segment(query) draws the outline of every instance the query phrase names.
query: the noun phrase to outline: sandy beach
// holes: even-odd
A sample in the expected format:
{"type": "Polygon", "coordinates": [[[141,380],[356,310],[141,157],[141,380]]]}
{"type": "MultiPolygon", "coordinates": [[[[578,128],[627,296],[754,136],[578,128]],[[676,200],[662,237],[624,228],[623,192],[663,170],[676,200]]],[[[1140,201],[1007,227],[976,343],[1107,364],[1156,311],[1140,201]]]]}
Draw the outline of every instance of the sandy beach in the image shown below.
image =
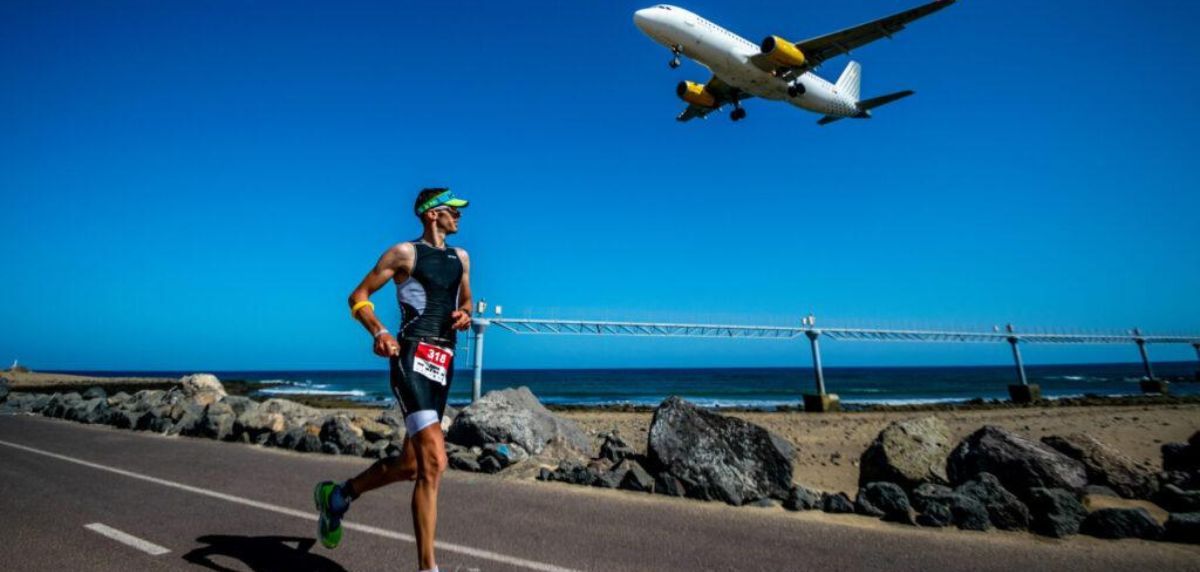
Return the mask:
{"type": "Polygon", "coordinates": [[[175,378],[129,377],[107,377],[85,376],[60,373],[24,371],[18,369],[0,371],[0,375],[10,381],[10,387],[17,391],[45,391],[52,392],[62,388],[70,388],[95,385],[107,387],[130,385],[144,385],[148,386],[174,383],[179,381],[175,378]]]}
{"type": "MultiPolygon", "coordinates": [[[[1161,470],[1161,444],[1168,442],[1183,442],[1200,428],[1200,404],[1180,405],[1036,407],[957,411],[926,411],[850,412],[819,414],[792,412],[748,412],[726,413],[753,422],[785,437],[796,446],[794,482],[822,490],[854,493],[858,487],[858,458],[884,427],[894,421],[933,415],[945,422],[959,440],[984,425],[996,425],[1034,439],[1046,436],[1084,432],[1117,449],[1138,463],[1157,471],[1161,470]]],[[[614,430],[633,447],[644,453],[648,427],[653,414],[644,412],[571,411],[557,413],[578,422],[588,433],[599,434],[614,430]]]]}

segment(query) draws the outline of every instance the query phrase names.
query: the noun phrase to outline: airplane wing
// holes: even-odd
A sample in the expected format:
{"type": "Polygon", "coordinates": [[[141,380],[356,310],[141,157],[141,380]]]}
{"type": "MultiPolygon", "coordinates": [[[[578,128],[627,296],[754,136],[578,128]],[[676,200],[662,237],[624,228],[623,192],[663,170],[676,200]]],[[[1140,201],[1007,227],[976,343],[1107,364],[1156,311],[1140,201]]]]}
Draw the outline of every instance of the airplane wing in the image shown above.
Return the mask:
{"type": "MultiPolygon", "coordinates": [[[[933,2],[866,23],[829,34],[795,43],[795,47],[803,53],[807,61],[806,68],[812,70],[828,59],[841,55],[885,37],[889,38],[894,34],[904,29],[908,24],[953,4],[957,0],[934,0],[933,2]]],[[[763,54],[759,54],[750,58],[754,64],[764,70],[778,73],[778,65],[763,54]]],[[[787,70],[793,72],[802,70],[787,70]]]]}
{"type": "Polygon", "coordinates": [[[698,117],[703,118],[719,108],[736,100],[740,101],[750,98],[751,96],[729,85],[714,74],[705,85],[705,89],[713,95],[716,100],[716,104],[713,108],[693,104],[689,104],[687,108],[676,117],[677,121],[684,122],[698,117]]]}

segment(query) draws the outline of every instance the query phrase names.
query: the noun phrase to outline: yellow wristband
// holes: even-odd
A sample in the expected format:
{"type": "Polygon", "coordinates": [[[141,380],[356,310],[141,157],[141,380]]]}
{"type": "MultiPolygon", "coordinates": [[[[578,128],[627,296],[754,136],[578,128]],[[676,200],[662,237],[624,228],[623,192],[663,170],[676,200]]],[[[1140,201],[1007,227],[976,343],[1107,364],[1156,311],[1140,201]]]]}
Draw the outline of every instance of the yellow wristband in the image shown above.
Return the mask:
{"type": "Polygon", "coordinates": [[[351,313],[352,319],[357,319],[357,312],[361,309],[369,306],[373,312],[375,308],[373,303],[369,301],[361,301],[352,306],[351,313]]]}

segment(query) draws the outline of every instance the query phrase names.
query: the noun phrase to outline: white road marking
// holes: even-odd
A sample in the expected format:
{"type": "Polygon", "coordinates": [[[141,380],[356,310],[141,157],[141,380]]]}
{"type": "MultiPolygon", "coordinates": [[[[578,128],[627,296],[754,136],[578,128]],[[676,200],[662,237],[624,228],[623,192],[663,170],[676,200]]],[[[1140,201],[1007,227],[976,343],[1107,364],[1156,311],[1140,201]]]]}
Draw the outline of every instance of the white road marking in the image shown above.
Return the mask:
{"type": "MultiPolygon", "coordinates": [[[[177,482],[136,473],[122,469],[83,460],[6,441],[0,440],[1,445],[111,473],[225,501],[312,521],[319,520],[316,514],[192,486],[177,482]]],[[[524,568],[546,572],[576,572],[571,569],[453,543],[439,541],[435,543],[437,549],[524,568]]],[[[415,543],[415,536],[381,528],[343,521],[344,528],[378,536],[415,543]]]]}
{"type": "Polygon", "coordinates": [[[163,547],[100,523],[91,523],[84,527],[104,536],[147,553],[153,556],[158,556],[163,554],[170,553],[169,549],[163,547]]]}

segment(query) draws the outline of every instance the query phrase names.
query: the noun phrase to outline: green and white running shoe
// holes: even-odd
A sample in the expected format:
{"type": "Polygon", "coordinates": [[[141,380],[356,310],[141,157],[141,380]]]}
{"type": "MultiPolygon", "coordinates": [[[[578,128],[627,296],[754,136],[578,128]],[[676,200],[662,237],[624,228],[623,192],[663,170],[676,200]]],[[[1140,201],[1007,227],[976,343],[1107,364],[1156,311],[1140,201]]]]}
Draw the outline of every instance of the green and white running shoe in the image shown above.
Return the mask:
{"type": "Polygon", "coordinates": [[[343,531],[341,524],[341,514],[335,514],[330,508],[330,498],[338,485],[331,481],[322,481],[315,486],[314,493],[314,503],[319,514],[318,525],[318,536],[322,545],[329,549],[333,549],[337,547],[342,539],[343,531]]]}

